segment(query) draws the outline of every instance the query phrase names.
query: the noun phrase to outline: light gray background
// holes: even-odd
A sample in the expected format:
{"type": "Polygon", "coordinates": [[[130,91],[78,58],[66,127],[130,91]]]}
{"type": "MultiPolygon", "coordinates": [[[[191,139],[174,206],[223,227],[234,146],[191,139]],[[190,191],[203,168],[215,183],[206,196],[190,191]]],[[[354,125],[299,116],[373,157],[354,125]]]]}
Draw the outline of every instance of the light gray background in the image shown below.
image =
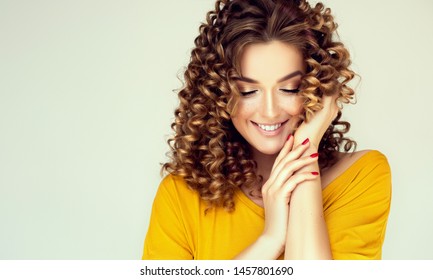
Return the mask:
{"type": "MultiPolygon", "coordinates": [[[[207,11],[213,7],[213,0],[113,1],[0,0],[0,259],[140,259],[152,202],[160,179],[159,170],[168,148],[166,143],[177,99],[172,91],[182,86],[177,78],[188,61],[190,50],[207,11]]],[[[351,137],[358,141],[359,149],[378,149],[387,155],[393,172],[393,200],[383,255],[384,259],[433,259],[433,179],[433,159],[431,150],[432,124],[433,4],[430,0],[404,1],[356,1],[330,0],[324,2],[333,9],[341,37],[353,54],[353,68],[363,77],[358,92],[358,105],[346,107],[344,117],[352,123],[351,137]]]]}

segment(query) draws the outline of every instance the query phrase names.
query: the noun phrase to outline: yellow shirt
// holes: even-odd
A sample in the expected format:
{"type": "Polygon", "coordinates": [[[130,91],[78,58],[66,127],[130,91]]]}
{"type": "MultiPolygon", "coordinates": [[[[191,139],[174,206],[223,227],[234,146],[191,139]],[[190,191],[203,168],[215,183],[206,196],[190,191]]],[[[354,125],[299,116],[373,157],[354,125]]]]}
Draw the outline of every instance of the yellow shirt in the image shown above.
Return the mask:
{"type": "MultiPolygon", "coordinates": [[[[240,190],[234,194],[235,212],[229,213],[221,208],[211,209],[205,214],[206,205],[200,198],[197,192],[190,189],[181,177],[168,175],[161,182],[153,204],[149,227],[144,244],[143,259],[232,259],[257,239],[263,231],[264,225],[264,209],[253,202],[240,190]]],[[[391,177],[390,168],[385,156],[377,151],[369,151],[360,158],[341,175],[329,184],[323,191],[323,202],[324,212],[329,234],[332,253],[334,259],[380,259],[390,207],[391,195],[391,177]]]]}

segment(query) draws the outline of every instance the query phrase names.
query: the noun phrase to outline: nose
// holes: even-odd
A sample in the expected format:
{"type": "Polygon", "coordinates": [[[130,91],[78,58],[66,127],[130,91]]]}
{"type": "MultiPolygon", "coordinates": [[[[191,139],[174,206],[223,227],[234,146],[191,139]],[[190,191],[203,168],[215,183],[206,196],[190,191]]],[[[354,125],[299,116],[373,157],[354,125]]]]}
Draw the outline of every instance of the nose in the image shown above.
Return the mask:
{"type": "Polygon", "coordinates": [[[272,92],[272,91],[267,90],[262,96],[262,100],[260,108],[261,114],[264,118],[273,119],[277,117],[279,113],[280,108],[279,103],[276,97],[272,92]]]}

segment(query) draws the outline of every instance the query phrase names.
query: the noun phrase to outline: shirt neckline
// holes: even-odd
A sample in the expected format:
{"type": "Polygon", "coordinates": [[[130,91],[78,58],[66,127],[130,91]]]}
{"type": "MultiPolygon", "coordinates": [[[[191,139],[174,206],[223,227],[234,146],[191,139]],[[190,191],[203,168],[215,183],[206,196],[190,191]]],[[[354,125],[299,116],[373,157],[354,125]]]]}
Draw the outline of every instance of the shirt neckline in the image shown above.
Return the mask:
{"type": "MultiPolygon", "coordinates": [[[[364,154],[360,157],[354,162],[343,172],[331,181],[322,191],[322,196],[328,195],[328,194],[332,189],[334,185],[337,185],[337,182],[341,180],[347,173],[347,172],[355,167],[366,157],[370,155],[375,152],[377,151],[375,150],[370,150],[364,154]]],[[[236,197],[244,204],[256,213],[261,216],[264,217],[264,208],[260,206],[255,203],[239,188],[235,193],[236,197]]]]}

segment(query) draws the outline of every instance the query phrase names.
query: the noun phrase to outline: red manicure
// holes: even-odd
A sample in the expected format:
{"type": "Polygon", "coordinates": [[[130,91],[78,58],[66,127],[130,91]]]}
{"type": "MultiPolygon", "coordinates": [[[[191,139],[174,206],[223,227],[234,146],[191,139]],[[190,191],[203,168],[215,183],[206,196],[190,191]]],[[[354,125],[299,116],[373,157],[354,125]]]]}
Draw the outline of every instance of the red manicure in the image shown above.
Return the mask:
{"type": "Polygon", "coordinates": [[[318,153],[314,153],[310,155],[311,158],[315,158],[319,156],[319,154],[318,153]]]}
{"type": "Polygon", "coordinates": [[[314,175],[319,175],[319,172],[311,172],[313,176],[314,175]]]}
{"type": "Polygon", "coordinates": [[[302,145],[304,145],[308,143],[309,142],[309,138],[306,138],[302,143],[302,145]]]}
{"type": "Polygon", "coordinates": [[[293,136],[290,134],[289,133],[289,137],[288,135],[287,141],[293,136]]]}

